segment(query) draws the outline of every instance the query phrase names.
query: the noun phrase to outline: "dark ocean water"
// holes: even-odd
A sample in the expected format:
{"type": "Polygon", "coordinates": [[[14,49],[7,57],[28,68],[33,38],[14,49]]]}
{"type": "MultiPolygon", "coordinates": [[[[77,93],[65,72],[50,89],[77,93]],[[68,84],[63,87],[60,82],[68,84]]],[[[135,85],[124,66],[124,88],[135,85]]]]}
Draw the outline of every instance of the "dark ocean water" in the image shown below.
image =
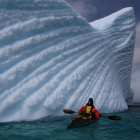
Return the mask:
{"type": "MultiPolygon", "coordinates": [[[[33,121],[26,121],[14,122],[0,123],[0,140],[88,140],[136,140],[140,140],[140,107],[131,108],[126,111],[121,113],[117,113],[114,115],[118,115],[122,117],[122,119],[118,121],[110,120],[107,118],[102,117],[100,120],[93,124],[83,127],[71,129],[67,129],[67,124],[71,122],[71,120],[77,115],[75,114],[71,115],[57,116],[59,117],[53,116],[51,116],[37,120],[33,121]]],[[[108,114],[111,115],[113,114],[108,114]]]]}

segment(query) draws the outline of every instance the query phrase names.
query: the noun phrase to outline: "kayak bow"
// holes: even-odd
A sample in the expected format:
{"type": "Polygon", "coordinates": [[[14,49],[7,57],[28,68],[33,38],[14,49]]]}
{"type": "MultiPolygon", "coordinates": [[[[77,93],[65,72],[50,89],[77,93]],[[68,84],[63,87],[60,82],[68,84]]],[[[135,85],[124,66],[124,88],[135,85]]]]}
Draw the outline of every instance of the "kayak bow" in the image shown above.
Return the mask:
{"type": "Polygon", "coordinates": [[[72,121],[69,125],[68,123],[68,129],[70,129],[80,127],[86,126],[96,122],[98,120],[92,119],[84,120],[80,118],[77,118],[77,117],[73,120],[72,121]]]}

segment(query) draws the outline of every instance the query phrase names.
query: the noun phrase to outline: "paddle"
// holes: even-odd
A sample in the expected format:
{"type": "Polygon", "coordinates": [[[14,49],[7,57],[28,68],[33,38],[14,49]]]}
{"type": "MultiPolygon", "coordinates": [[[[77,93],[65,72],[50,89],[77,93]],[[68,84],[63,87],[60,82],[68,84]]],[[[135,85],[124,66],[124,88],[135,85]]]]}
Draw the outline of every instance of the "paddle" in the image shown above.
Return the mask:
{"type": "MultiPolygon", "coordinates": [[[[113,116],[115,115],[111,116],[101,116],[100,114],[100,117],[105,117],[112,120],[120,120],[122,118],[119,116],[113,116]]],[[[72,114],[77,113],[77,112],[67,109],[63,109],[63,112],[67,114],[72,114]]]]}

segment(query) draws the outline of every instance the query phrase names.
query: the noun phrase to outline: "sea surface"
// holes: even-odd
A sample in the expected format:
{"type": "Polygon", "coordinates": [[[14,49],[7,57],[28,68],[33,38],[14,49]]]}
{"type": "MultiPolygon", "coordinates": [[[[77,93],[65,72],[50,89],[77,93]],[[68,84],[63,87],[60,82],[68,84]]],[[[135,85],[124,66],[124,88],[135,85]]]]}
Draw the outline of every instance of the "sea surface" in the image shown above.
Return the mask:
{"type": "Polygon", "coordinates": [[[126,111],[121,113],[109,114],[105,114],[108,115],[117,115],[121,116],[122,119],[118,121],[112,120],[102,117],[100,120],[93,124],[86,126],[78,128],[71,129],[67,129],[67,126],[72,120],[76,115],[77,114],[58,116],[51,116],[36,120],[32,121],[9,122],[5,123],[0,123],[0,140],[140,140],[140,106],[138,107],[131,107],[126,111]]]}

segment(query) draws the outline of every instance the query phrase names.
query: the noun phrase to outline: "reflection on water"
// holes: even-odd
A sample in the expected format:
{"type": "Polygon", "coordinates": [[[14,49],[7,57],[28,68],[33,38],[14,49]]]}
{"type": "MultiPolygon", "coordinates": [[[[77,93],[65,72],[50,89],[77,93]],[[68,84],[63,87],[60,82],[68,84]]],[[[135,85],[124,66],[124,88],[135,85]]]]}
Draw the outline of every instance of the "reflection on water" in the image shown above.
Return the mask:
{"type": "Polygon", "coordinates": [[[70,131],[67,133],[73,134],[73,136],[78,138],[81,139],[94,139],[92,138],[97,139],[98,139],[100,135],[100,125],[99,121],[96,122],[90,125],[83,127],[81,127],[67,130],[70,131]]]}
{"type": "Polygon", "coordinates": [[[98,122],[96,122],[96,123],[86,127],[83,132],[82,135],[83,133],[82,138],[90,139],[95,138],[93,139],[98,139],[100,134],[99,128],[100,126],[98,122]]]}

